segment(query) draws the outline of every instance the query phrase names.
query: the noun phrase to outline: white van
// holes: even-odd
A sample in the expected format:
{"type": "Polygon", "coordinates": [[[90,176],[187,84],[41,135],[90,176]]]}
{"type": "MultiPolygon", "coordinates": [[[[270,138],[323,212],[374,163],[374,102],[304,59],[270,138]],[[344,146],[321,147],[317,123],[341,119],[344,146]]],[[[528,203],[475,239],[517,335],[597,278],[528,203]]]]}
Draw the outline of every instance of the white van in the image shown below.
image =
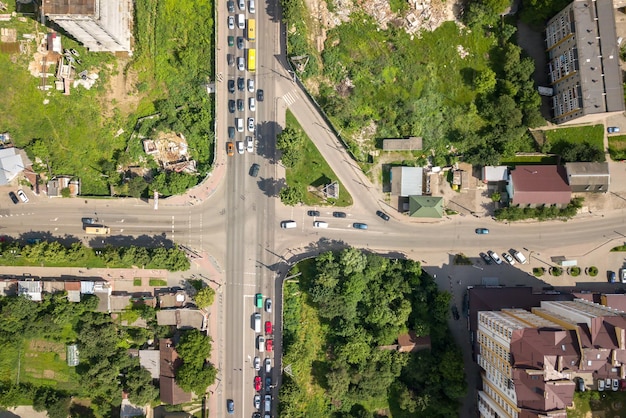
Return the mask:
{"type": "Polygon", "coordinates": [[[525,257],[522,253],[518,251],[514,251],[513,254],[514,258],[521,264],[523,264],[527,263],[527,259],[525,257]]]}
{"type": "Polygon", "coordinates": [[[255,12],[255,0],[250,0],[249,3],[249,12],[252,14],[256,13],[255,12]]]}
{"type": "Polygon", "coordinates": [[[236,118],[236,127],[238,132],[243,132],[244,130],[244,122],[243,118],[236,118]]]}
{"type": "Polygon", "coordinates": [[[261,316],[259,313],[255,313],[254,316],[254,329],[255,333],[261,333],[261,316]]]}
{"type": "Polygon", "coordinates": [[[291,220],[286,220],[288,221],[282,221],[281,224],[280,223],[282,229],[292,229],[297,227],[297,223],[295,221],[291,220]]]}
{"type": "Polygon", "coordinates": [[[313,226],[316,228],[328,228],[328,224],[327,222],[319,221],[314,221],[313,226]]]}
{"type": "Polygon", "coordinates": [[[271,410],[271,395],[265,395],[264,400],[264,408],[266,412],[270,412],[271,410]]]}
{"type": "Polygon", "coordinates": [[[242,30],[245,29],[245,18],[244,14],[238,14],[237,17],[237,22],[238,28],[242,30]]]}
{"type": "Polygon", "coordinates": [[[258,335],[257,340],[258,351],[261,352],[261,353],[265,351],[265,339],[263,336],[259,336],[258,335]]]}

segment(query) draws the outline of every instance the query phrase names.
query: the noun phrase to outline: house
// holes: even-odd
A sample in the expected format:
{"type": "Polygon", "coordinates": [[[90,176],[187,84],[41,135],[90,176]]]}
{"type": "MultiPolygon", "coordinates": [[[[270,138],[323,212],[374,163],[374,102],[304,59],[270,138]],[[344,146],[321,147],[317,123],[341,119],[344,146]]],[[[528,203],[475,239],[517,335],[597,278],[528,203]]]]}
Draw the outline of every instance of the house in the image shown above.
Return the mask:
{"type": "Polygon", "coordinates": [[[504,182],[508,181],[508,166],[484,166],[482,169],[482,179],[484,183],[497,182],[504,182]]]}
{"type": "Polygon", "coordinates": [[[143,407],[138,406],[131,403],[131,402],[128,398],[128,394],[124,392],[122,394],[122,399],[120,407],[120,418],[144,417],[146,416],[146,412],[143,407]]]}
{"type": "Polygon", "coordinates": [[[572,192],[598,192],[607,193],[610,182],[609,166],[608,162],[572,162],[565,164],[568,182],[572,192]]]}
{"type": "Polygon", "coordinates": [[[37,0],[38,12],[48,20],[60,27],[90,50],[100,52],[131,52],[131,34],[133,22],[133,9],[132,0],[109,0],[105,1],[91,0],[78,0],[74,1],[60,0],[37,0]]]}
{"type": "Polygon", "coordinates": [[[423,168],[419,167],[392,167],[391,172],[391,194],[402,197],[406,197],[413,195],[421,196],[423,192],[423,168]]]}
{"type": "Polygon", "coordinates": [[[139,357],[140,365],[150,372],[152,379],[159,379],[160,373],[160,357],[161,355],[160,350],[139,350],[139,357]]]}
{"type": "Polygon", "coordinates": [[[613,0],[575,0],[548,21],[545,33],[548,58],[549,79],[554,92],[552,103],[554,121],[559,124],[596,121],[612,114],[619,114],[625,109],[620,66],[620,50],[618,45],[613,0]]]}
{"type": "Polygon", "coordinates": [[[68,301],[73,302],[80,302],[81,298],[81,282],[77,281],[64,281],[64,289],[67,293],[67,297],[68,301]]]}
{"type": "Polygon", "coordinates": [[[421,218],[443,218],[443,197],[423,196],[417,196],[411,195],[409,198],[409,216],[421,218]]]}
{"type": "Polygon", "coordinates": [[[42,301],[42,290],[43,286],[40,280],[30,280],[24,280],[18,281],[18,295],[27,297],[34,301],[42,301]]]}
{"type": "Polygon", "coordinates": [[[162,339],[159,341],[160,363],[160,373],[159,380],[160,398],[162,402],[169,404],[175,405],[191,401],[192,397],[191,393],[185,392],[179,387],[175,381],[176,370],[182,365],[182,361],[175,350],[172,339],[162,339]]]}
{"type": "Polygon", "coordinates": [[[19,155],[14,147],[7,148],[0,148],[0,186],[7,185],[21,173],[24,169],[24,164],[21,155],[19,155]]]}
{"type": "Polygon", "coordinates": [[[398,336],[398,352],[416,352],[422,350],[431,348],[431,341],[430,336],[419,336],[413,331],[409,331],[408,333],[398,336]]]}
{"type": "Polygon", "coordinates": [[[400,151],[423,150],[423,142],[421,137],[408,137],[410,138],[390,139],[383,139],[383,151],[400,151]]]}
{"type": "Polygon", "coordinates": [[[512,205],[529,206],[553,205],[566,206],[571,200],[571,189],[567,182],[565,167],[557,165],[520,165],[511,170],[509,176],[509,181],[506,187],[512,205]]]}
{"type": "Polygon", "coordinates": [[[197,309],[169,309],[165,310],[159,310],[156,312],[158,325],[167,326],[175,326],[179,329],[197,329],[201,331],[205,330],[208,322],[208,319],[205,313],[197,309]]]}
{"type": "Polygon", "coordinates": [[[54,176],[47,184],[47,189],[48,197],[61,197],[63,189],[69,189],[69,196],[74,197],[80,195],[80,180],[74,178],[70,176],[54,176]]]}
{"type": "Polygon", "coordinates": [[[157,295],[158,301],[158,307],[161,309],[178,308],[184,306],[186,299],[185,292],[182,290],[172,291],[168,289],[163,289],[163,292],[157,295]]]}

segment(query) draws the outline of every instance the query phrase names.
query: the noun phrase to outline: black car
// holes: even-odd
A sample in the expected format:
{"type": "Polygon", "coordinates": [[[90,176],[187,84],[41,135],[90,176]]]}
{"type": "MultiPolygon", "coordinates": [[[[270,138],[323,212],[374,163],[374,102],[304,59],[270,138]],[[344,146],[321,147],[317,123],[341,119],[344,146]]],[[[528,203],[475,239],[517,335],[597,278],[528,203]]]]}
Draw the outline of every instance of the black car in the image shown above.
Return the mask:
{"type": "Polygon", "coordinates": [[[229,100],[228,103],[229,112],[232,113],[236,112],[235,111],[235,101],[233,100],[229,100]]]}
{"type": "Polygon", "coordinates": [[[379,210],[377,212],[376,210],[376,215],[383,219],[383,220],[388,221],[389,221],[390,217],[385,213],[379,210]]]}
{"type": "Polygon", "coordinates": [[[228,12],[230,13],[234,13],[235,11],[235,6],[234,1],[230,0],[227,2],[228,12]]]}
{"type": "Polygon", "coordinates": [[[87,217],[83,217],[85,218],[81,218],[81,220],[83,224],[87,224],[92,225],[96,223],[96,220],[93,218],[87,217]]]}
{"type": "Polygon", "coordinates": [[[316,210],[310,210],[307,212],[308,216],[317,217],[315,216],[320,216],[320,212],[316,210]]]}
{"type": "Polygon", "coordinates": [[[244,41],[243,37],[237,37],[237,48],[241,50],[242,49],[244,48],[244,41]]]}
{"type": "Polygon", "coordinates": [[[227,402],[227,410],[228,414],[234,414],[234,402],[232,399],[228,399],[227,402]]]}
{"type": "Polygon", "coordinates": [[[346,216],[347,216],[345,212],[333,212],[333,217],[338,218],[346,218],[346,216]]]}
{"type": "Polygon", "coordinates": [[[260,90],[257,90],[257,101],[262,102],[264,98],[264,91],[262,89],[258,89],[260,90]]]}
{"type": "Polygon", "coordinates": [[[255,177],[257,177],[259,172],[260,168],[259,164],[254,163],[251,167],[249,172],[250,176],[255,177]]]}
{"type": "Polygon", "coordinates": [[[267,376],[265,380],[265,384],[266,392],[269,393],[271,392],[272,386],[272,382],[271,377],[267,376]]]}
{"type": "Polygon", "coordinates": [[[237,102],[237,110],[240,111],[244,111],[244,103],[243,99],[238,99],[237,102]]]}
{"type": "Polygon", "coordinates": [[[235,135],[235,128],[233,127],[228,127],[228,135],[229,139],[234,139],[235,135]]]}
{"type": "Polygon", "coordinates": [[[237,86],[238,90],[242,91],[245,90],[245,81],[243,77],[239,77],[237,81],[237,86]]]}
{"type": "Polygon", "coordinates": [[[19,200],[14,192],[10,191],[12,192],[9,192],[9,196],[15,205],[19,203],[19,200]]]}
{"type": "Polygon", "coordinates": [[[228,89],[230,93],[234,93],[235,91],[235,81],[231,79],[229,80],[228,81],[228,89]]]}
{"type": "Polygon", "coordinates": [[[491,265],[493,261],[487,254],[481,252],[480,255],[480,256],[484,261],[486,264],[491,265]]]}
{"type": "Polygon", "coordinates": [[[452,307],[452,311],[453,319],[455,320],[459,320],[460,318],[459,311],[458,313],[458,308],[455,306],[452,307]]]}
{"type": "Polygon", "coordinates": [[[234,66],[234,58],[232,54],[227,54],[227,60],[228,66],[234,66]]]}

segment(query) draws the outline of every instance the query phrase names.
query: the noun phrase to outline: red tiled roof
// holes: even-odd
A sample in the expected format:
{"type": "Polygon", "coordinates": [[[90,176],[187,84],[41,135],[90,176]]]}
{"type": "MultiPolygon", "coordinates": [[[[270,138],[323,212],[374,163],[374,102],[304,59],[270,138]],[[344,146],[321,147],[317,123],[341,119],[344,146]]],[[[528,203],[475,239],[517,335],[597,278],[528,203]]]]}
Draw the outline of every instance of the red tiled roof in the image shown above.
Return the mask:
{"type": "Polygon", "coordinates": [[[562,410],[572,405],[575,387],[575,383],[570,380],[544,380],[544,373],[537,371],[533,371],[517,368],[513,370],[513,378],[517,400],[517,406],[538,412],[547,412],[557,410],[562,410]]]}
{"type": "Polygon", "coordinates": [[[72,291],[70,290],[79,291],[81,290],[81,283],[77,281],[65,281],[64,283],[64,287],[66,291],[72,291]]]}
{"type": "Polygon", "coordinates": [[[161,401],[170,404],[175,405],[191,401],[191,394],[184,391],[175,383],[175,371],[183,364],[174,347],[172,339],[162,339],[159,341],[160,361],[160,375],[159,379],[160,397],[161,401]]]}
{"type": "Polygon", "coordinates": [[[571,198],[571,189],[566,180],[566,172],[564,166],[550,165],[526,165],[522,166],[518,166],[511,171],[511,182],[513,190],[513,204],[527,205],[532,204],[566,204],[570,202],[571,198]]]}

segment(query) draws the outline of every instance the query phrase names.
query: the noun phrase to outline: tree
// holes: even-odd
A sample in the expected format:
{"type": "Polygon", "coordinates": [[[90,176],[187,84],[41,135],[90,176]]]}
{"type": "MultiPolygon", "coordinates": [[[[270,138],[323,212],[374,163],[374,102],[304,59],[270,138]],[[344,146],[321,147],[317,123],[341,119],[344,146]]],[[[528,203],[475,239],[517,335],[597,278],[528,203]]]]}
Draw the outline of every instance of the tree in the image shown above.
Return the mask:
{"type": "Polygon", "coordinates": [[[474,86],[475,90],[479,93],[491,93],[495,89],[496,83],[496,75],[491,69],[487,68],[486,70],[480,71],[474,80],[474,86]]]}
{"type": "Polygon", "coordinates": [[[152,378],[149,371],[140,366],[137,365],[127,371],[125,377],[125,388],[129,394],[129,398],[132,403],[139,406],[148,404],[157,398],[159,391],[152,383],[152,378]]]}
{"type": "Polygon", "coordinates": [[[176,374],[176,382],[183,390],[195,393],[200,396],[204,394],[208,386],[214,383],[217,375],[217,369],[212,364],[208,363],[205,364],[199,369],[190,364],[184,363],[178,370],[176,374]]]}
{"type": "Polygon", "coordinates": [[[294,206],[301,202],[303,198],[303,195],[300,189],[296,187],[290,186],[282,189],[279,194],[282,203],[289,206],[294,206]]]}
{"type": "Polygon", "coordinates": [[[210,287],[211,286],[206,286],[197,292],[195,299],[196,304],[200,309],[205,308],[210,306],[213,304],[215,296],[215,290],[210,287]]]}
{"type": "Polygon", "coordinates": [[[176,349],[179,355],[183,359],[183,363],[192,364],[198,369],[202,368],[206,360],[210,356],[211,348],[211,341],[210,337],[206,336],[199,331],[195,329],[184,332],[176,349]]]}

